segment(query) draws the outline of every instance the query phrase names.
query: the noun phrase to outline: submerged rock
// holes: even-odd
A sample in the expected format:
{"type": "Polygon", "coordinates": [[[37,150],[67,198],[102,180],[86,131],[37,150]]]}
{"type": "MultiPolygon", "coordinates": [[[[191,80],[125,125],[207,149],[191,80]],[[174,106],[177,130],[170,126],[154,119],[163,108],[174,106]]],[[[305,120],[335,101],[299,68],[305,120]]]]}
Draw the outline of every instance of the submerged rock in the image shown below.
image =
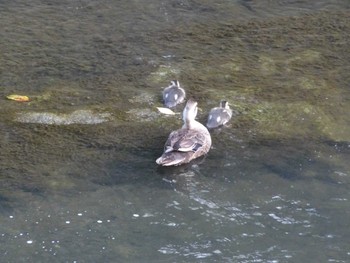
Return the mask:
{"type": "Polygon", "coordinates": [[[148,121],[153,121],[158,119],[160,115],[159,114],[159,113],[151,109],[144,108],[142,109],[130,109],[130,110],[126,112],[132,116],[131,119],[143,122],[148,121]]]}
{"type": "MultiPolygon", "coordinates": [[[[145,92],[142,93],[134,96],[128,99],[129,102],[132,103],[144,104],[151,105],[155,104],[158,100],[159,98],[154,94],[152,94],[145,92]]],[[[157,95],[159,95],[160,93],[157,95]]]]}
{"type": "Polygon", "coordinates": [[[103,113],[96,113],[91,110],[78,110],[68,114],[60,114],[48,112],[28,112],[20,113],[16,116],[15,120],[19,122],[26,123],[34,123],[55,125],[59,125],[82,124],[96,124],[106,122],[110,120],[111,114],[107,112],[103,113]]]}
{"type": "Polygon", "coordinates": [[[337,141],[350,141],[350,133],[346,126],[347,120],[345,114],[339,114],[337,118],[335,118],[328,112],[320,106],[313,105],[307,102],[282,103],[280,102],[266,102],[266,101],[251,106],[250,110],[245,114],[256,122],[256,128],[259,133],[265,135],[273,135],[281,138],[313,135],[317,134],[326,136],[332,140],[337,141]]]}

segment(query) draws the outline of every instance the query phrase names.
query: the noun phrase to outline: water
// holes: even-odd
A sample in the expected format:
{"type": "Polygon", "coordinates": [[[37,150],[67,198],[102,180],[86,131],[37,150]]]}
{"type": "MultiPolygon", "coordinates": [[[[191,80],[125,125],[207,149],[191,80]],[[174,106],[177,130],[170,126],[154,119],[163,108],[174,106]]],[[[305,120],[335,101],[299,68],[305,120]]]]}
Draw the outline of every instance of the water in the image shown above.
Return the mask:
{"type": "Polygon", "coordinates": [[[0,165],[0,250],[2,262],[345,262],[350,261],[349,166],[350,140],[349,97],[349,1],[146,1],[35,1],[3,1],[0,5],[0,83],[2,98],[1,108],[0,165]],[[217,105],[221,98],[226,98],[238,113],[228,126],[212,132],[213,147],[206,159],[184,166],[164,169],[156,166],[155,162],[170,131],[182,125],[178,115],[166,116],[157,112],[156,107],[161,105],[161,88],[175,78],[179,79],[189,95],[198,99],[201,110],[198,119],[204,123],[208,109],[217,105]],[[13,93],[28,95],[32,100],[29,104],[5,100],[5,96],[13,93]]]}

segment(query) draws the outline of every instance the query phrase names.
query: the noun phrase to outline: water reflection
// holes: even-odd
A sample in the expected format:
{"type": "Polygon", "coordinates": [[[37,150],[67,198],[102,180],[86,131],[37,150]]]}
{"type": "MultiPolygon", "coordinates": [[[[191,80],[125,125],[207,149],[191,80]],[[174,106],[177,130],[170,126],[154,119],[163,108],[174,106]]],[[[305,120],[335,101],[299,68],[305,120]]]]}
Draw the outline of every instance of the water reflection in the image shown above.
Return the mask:
{"type": "Polygon", "coordinates": [[[349,148],[348,35],[348,1],[171,1],[122,1],[117,4],[110,1],[62,1],[50,4],[37,0],[24,3],[20,1],[2,2],[0,6],[2,29],[0,33],[0,76],[3,95],[18,93],[29,95],[34,100],[24,104],[4,100],[1,104],[0,169],[0,254],[4,262],[234,262],[348,262],[350,257],[349,244],[349,148]],[[157,167],[154,161],[161,152],[166,136],[181,123],[179,116],[164,116],[157,112],[156,106],[161,106],[160,88],[175,78],[181,79],[189,95],[197,98],[202,109],[198,118],[204,123],[208,109],[225,97],[239,114],[232,119],[229,126],[212,131],[213,145],[209,155],[186,166],[167,168],[157,167]],[[59,121],[51,125],[15,122],[16,116],[30,112],[49,113],[59,121]],[[103,117],[103,123],[69,121],[61,125],[62,116],[69,117],[75,112],[82,113],[84,118],[103,117]]]}

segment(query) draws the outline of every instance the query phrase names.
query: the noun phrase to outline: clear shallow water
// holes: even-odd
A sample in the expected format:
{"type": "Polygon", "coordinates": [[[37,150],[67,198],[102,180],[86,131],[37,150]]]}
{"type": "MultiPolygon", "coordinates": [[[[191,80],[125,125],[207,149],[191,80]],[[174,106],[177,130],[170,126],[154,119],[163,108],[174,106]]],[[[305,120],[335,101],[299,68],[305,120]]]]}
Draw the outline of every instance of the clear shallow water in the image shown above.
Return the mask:
{"type": "Polygon", "coordinates": [[[116,4],[110,1],[2,2],[0,7],[2,28],[0,42],[1,90],[3,97],[11,93],[22,93],[34,98],[28,105],[3,100],[1,104],[0,252],[3,262],[305,262],[348,262],[350,257],[349,206],[349,56],[348,51],[349,22],[348,1],[177,1],[142,3],[138,1],[127,1],[116,4]],[[198,164],[168,169],[156,167],[154,160],[160,153],[169,131],[181,125],[178,117],[162,116],[153,108],[160,105],[160,87],[178,77],[190,95],[198,99],[201,109],[199,119],[204,121],[208,109],[225,96],[239,113],[230,126],[213,132],[213,148],[208,156],[198,164]],[[34,112],[71,116],[77,109],[110,116],[106,122],[94,125],[48,125],[17,122],[18,114],[34,112]]]}

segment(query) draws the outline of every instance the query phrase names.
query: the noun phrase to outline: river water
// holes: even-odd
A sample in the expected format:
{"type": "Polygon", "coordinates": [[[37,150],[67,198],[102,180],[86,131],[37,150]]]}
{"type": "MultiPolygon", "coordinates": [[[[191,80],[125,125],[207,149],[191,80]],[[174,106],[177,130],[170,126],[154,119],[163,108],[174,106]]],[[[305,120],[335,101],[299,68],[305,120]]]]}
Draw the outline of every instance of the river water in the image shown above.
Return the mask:
{"type": "MultiPolygon", "coordinates": [[[[350,262],[350,114],[350,48],[350,3],[346,0],[319,1],[213,0],[92,1],[3,0],[0,4],[0,110],[0,262],[350,262]],[[166,168],[157,167],[155,160],[160,154],[169,132],[181,125],[180,115],[163,115],[155,108],[161,106],[161,89],[176,77],[190,96],[198,100],[200,109],[198,120],[205,122],[209,109],[218,105],[220,99],[226,98],[236,113],[229,125],[212,131],[213,147],[205,158],[185,166],[166,168]],[[8,94],[28,95],[32,101],[24,103],[6,100],[8,94]]],[[[181,112],[183,105],[174,110],[181,112]]]]}

